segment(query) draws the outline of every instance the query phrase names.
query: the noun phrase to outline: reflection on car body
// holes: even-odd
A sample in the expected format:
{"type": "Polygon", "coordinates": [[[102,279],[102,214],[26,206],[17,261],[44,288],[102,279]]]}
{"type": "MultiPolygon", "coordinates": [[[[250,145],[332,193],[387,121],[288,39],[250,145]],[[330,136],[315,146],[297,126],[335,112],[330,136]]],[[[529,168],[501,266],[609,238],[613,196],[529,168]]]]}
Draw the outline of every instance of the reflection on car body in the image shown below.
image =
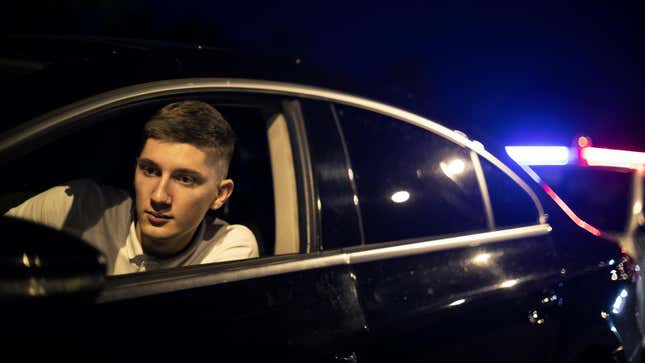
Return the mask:
{"type": "MultiPolygon", "coordinates": [[[[125,131],[139,127],[146,113],[169,100],[199,99],[218,107],[239,134],[239,148],[231,167],[236,180],[236,194],[221,213],[224,219],[249,226],[259,242],[261,258],[86,280],[93,284],[32,294],[19,288],[3,298],[4,335],[14,351],[27,347],[20,339],[30,335],[41,356],[55,355],[108,361],[158,358],[188,360],[207,355],[232,355],[242,360],[259,357],[266,361],[457,361],[570,362],[590,357],[633,361],[640,356],[642,336],[636,321],[636,266],[618,245],[580,230],[509,168],[484,149],[481,144],[430,120],[397,108],[344,93],[296,84],[240,79],[193,78],[134,85],[87,99],[39,118],[31,126],[3,134],[0,142],[3,173],[23,176],[24,180],[2,180],[4,211],[25,197],[59,180],[87,176],[127,189],[131,143],[125,131]],[[103,143],[120,143],[116,153],[105,154],[103,143]],[[74,152],[82,145],[92,152],[82,156],[74,152]],[[66,160],[50,172],[47,166],[55,160],[66,160]],[[139,344],[108,345],[112,339],[139,344]],[[88,141],[87,131],[99,136],[88,141]]],[[[26,247],[3,250],[3,259],[15,262],[36,253],[43,265],[7,264],[7,284],[33,280],[32,287],[60,277],[100,276],[101,258],[88,253],[80,241],[67,241],[70,255],[82,249],[86,268],[60,262],[63,257],[44,247],[35,231],[57,237],[60,233],[15,224],[13,228],[35,241],[26,247]]]]}

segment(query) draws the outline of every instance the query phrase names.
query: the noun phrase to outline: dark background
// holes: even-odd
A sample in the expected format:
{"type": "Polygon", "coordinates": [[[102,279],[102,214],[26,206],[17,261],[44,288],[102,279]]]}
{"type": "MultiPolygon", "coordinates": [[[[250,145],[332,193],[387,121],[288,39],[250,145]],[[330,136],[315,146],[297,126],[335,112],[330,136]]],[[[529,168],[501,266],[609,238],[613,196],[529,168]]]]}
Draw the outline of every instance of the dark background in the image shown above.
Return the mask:
{"type": "Polygon", "coordinates": [[[643,36],[645,32],[643,7],[635,2],[621,2],[566,4],[505,5],[462,1],[429,3],[421,2],[298,2],[160,2],[151,0],[117,3],[110,1],[26,2],[10,5],[3,12],[2,27],[4,34],[77,34],[173,41],[244,50],[258,57],[279,55],[313,67],[350,85],[343,89],[411,110],[481,140],[495,151],[508,144],[570,144],[577,134],[591,135],[595,145],[645,151],[645,129],[642,125],[644,106],[643,36]]]}

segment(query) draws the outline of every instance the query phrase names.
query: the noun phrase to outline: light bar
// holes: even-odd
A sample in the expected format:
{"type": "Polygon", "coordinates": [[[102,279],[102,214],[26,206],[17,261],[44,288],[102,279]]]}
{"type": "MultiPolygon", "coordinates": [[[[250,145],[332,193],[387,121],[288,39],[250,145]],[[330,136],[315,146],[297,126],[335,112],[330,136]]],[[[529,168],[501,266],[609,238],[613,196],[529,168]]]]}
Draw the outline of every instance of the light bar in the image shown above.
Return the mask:
{"type": "MultiPolygon", "coordinates": [[[[555,192],[552,188],[543,181],[537,173],[532,170],[530,166],[537,165],[564,165],[571,164],[585,166],[610,167],[645,170],[645,152],[639,152],[592,147],[591,140],[588,136],[581,136],[576,139],[575,146],[570,148],[563,146],[506,146],[505,149],[507,153],[536,183],[542,187],[547,194],[565,213],[574,223],[595,236],[609,238],[605,233],[581,219],[573,211],[555,192]]],[[[643,206],[634,206],[635,210],[640,210],[643,206]]]]}
{"type": "Polygon", "coordinates": [[[645,153],[641,152],[628,151],[611,149],[590,147],[586,147],[581,149],[580,155],[583,162],[590,166],[598,166],[617,167],[633,169],[641,169],[645,164],[645,153]]]}
{"type": "Polygon", "coordinates": [[[565,165],[569,163],[570,155],[570,148],[563,146],[506,146],[505,149],[508,155],[516,162],[521,165],[565,165]]]}

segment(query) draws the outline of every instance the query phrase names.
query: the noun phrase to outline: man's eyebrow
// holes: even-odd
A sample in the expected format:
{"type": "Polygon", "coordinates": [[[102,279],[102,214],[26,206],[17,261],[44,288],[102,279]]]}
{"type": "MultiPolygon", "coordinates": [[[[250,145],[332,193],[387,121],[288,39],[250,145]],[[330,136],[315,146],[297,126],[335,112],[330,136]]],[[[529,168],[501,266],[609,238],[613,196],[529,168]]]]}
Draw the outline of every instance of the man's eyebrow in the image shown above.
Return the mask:
{"type": "Polygon", "coordinates": [[[138,158],[137,161],[137,163],[141,164],[145,164],[155,166],[157,166],[157,164],[153,161],[147,158],[138,158]]]}
{"type": "MultiPolygon", "coordinates": [[[[205,179],[205,176],[201,173],[199,171],[188,168],[181,168],[173,170],[173,174],[185,174],[194,176],[200,178],[205,179]]],[[[155,162],[150,159],[146,158],[138,158],[137,161],[138,164],[148,165],[151,166],[158,167],[158,166],[155,162]]]]}
{"type": "Polygon", "coordinates": [[[203,174],[195,170],[186,168],[181,168],[173,171],[173,173],[180,174],[185,174],[192,175],[197,177],[204,178],[203,174]]]}

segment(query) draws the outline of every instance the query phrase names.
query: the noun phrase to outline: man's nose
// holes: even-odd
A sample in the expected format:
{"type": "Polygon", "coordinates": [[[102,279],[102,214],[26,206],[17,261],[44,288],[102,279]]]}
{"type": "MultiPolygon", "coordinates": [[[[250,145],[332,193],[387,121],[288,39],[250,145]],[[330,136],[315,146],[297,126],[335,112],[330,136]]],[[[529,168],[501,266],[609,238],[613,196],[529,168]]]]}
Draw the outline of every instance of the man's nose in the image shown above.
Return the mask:
{"type": "Polygon", "coordinates": [[[170,205],[172,202],[172,197],[168,189],[169,185],[168,184],[168,179],[161,177],[152,193],[151,198],[152,202],[159,205],[170,205]]]}

